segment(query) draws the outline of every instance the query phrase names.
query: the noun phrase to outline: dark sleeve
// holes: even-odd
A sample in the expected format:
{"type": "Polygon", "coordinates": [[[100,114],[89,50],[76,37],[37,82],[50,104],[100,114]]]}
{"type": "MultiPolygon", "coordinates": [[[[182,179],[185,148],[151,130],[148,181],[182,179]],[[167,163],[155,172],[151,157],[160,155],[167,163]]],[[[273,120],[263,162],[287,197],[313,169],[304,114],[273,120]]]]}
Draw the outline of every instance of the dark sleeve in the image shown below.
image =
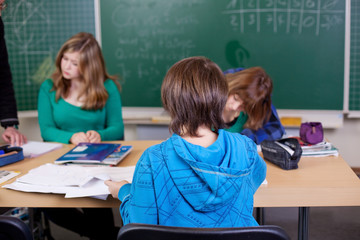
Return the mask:
{"type": "Polygon", "coordinates": [[[17,116],[17,108],[16,104],[15,95],[12,82],[12,77],[10,67],[8,60],[8,55],[4,35],[4,26],[1,16],[0,19],[0,118],[1,126],[5,127],[19,124],[17,116]]]}
{"type": "Polygon", "coordinates": [[[242,134],[247,136],[253,140],[256,144],[260,144],[262,141],[267,140],[274,140],[281,139],[285,132],[285,130],[281,123],[277,114],[277,112],[274,106],[272,104],[271,108],[272,112],[269,121],[264,124],[263,127],[257,130],[245,129],[241,132],[242,134]]]}
{"type": "Polygon", "coordinates": [[[245,68],[240,67],[238,68],[228,69],[223,72],[224,75],[231,73],[233,73],[241,71],[245,69],[245,68]]]}

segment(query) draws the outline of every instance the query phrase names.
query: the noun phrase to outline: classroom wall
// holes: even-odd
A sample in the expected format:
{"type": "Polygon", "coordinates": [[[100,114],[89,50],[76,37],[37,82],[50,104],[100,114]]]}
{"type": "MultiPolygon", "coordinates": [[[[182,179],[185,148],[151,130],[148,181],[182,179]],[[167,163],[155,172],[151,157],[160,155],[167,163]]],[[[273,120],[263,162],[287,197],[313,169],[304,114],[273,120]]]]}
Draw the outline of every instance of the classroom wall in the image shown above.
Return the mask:
{"type": "MultiPolygon", "coordinates": [[[[360,119],[356,118],[344,118],[343,128],[327,129],[324,130],[325,137],[335,145],[339,150],[341,155],[352,168],[360,168],[360,157],[357,150],[360,148],[360,119]]],[[[170,135],[166,125],[157,125],[135,124],[125,124],[125,140],[148,140],[153,139],[157,140],[161,139],[165,139],[170,135]]],[[[20,123],[19,130],[27,136],[29,140],[42,141],[39,128],[37,117],[20,117],[20,123]]],[[[296,134],[298,130],[294,129],[289,129],[288,132],[296,134]]],[[[1,128],[0,132],[2,133],[3,129],[1,128]]]]}

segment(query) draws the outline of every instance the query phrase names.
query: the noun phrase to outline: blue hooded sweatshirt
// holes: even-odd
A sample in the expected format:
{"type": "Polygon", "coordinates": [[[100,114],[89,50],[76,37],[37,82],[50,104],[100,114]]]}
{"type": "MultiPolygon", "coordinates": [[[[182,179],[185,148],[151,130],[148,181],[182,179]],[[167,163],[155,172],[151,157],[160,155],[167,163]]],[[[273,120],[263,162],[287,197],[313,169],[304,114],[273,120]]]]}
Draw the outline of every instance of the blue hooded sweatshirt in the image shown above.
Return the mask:
{"type": "Polygon", "coordinates": [[[258,225],[252,215],[253,207],[253,195],[264,180],[266,173],[266,165],[262,158],[258,155],[256,146],[252,140],[247,137],[237,133],[230,133],[220,129],[217,140],[207,148],[189,143],[178,135],[174,134],[165,142],[151,147],[146,150],[138,161],[135,171],[132,184],[126,184],[120,189],[118,196],[121,201],[120,211],[124,224],[131,223],[142,223],[172,226],[213,228],[220,227],[235,227],[254,226],[258,225]]]}

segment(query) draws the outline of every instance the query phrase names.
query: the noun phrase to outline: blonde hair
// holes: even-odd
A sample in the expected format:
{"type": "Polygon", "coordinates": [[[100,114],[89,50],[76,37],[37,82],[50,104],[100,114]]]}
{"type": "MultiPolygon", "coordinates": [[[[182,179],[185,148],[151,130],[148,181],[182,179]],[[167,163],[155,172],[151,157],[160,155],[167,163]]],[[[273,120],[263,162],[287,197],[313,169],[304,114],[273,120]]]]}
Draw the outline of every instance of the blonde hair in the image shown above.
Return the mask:
{"type": "Polygon", "coordinates": [[[249,128],[255,130],[257,130],[263,126],[264,122],[268,121],[271,115],[271,96],[273,85],[271,78],[267,74],[263,68],[259,67],[253,67],[234,73],[226,74],[226,78],[228,83],[229,89],[229,95],[237,94],[243,102],[244,112],[248,115],[248,119],[243,128],[249,128]]]}
{"type": "Polygon", "coordinates": [[[66,98],[69,94],[71,82],[63,78],[61,67],[61,61],[65,53],[79,52],[79,61],[78,68],[81,80],[84,84],[82,89],[80,91],[79,98],[83,96],[85,100],[82,109],[89,110],[95,110],[102,109],[105,105],[108,98],[108,94],[105,88],[104,83],[106,79],[112,79],[120,91],[120,85],[116,80],[117,78],[108,74],[106,70],[105,63],[100,46],[92,34],[83,32],[81,32],[76,34],[66,41],[60,49],[57,55],[55,63],[56,69],[52,75],[53,83],[53,88],[56,92],[56,101],[58,101],[60,97],[66,98]]]}
{"type": "Polygon", "coordinates": [[[198,137],[197,129],[203,125],[211,129],[216,132],[225,125],[221,116],[226,103],[228,90],[227,84],[224,75],[219,67],[212,61],[204,57],[191,57],[182,60],[174,64],[168,71],[163,81],[161,89],[161,95],[164,108],[171,115],[171,122],[169,128],[171,131],[181,136],[185,133],[193,137],[198,137]]]}

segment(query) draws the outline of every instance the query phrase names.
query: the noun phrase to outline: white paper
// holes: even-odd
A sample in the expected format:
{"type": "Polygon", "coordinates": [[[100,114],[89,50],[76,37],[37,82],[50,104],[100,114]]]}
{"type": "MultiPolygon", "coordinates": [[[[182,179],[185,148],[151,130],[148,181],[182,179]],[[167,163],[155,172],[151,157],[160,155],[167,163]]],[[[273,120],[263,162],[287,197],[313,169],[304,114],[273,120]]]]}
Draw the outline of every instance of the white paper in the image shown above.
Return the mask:
{"type": "Polygon", "coordinates": [[[76,188],[68,189],[70,190],[66,192],[65,198],[85,197],[90,196],[95,196],[106,195],[110,194],[108,190],[108,186],[105,185],[103,180],[101,180],[94,178],[86,184],[84,186],[76,188]]]}
{"type": "Polygon", "coordinates": [[[258,153],[262,152],[261,145],[259,145],[261,144],[257,145],[257,152],[260,152],[258,153]]]}
{"type": "Polygon", "coordinates": [[[35,157],[54,150],[62,147],[62,144],[58,143],[39,142],[35,141],[28,141],[26,144],[22,145],[24,157],[29,158],[35,157]]]}
{"type": "Polygon", "coordinates": [[[36,185],[28,184],[16,181],[10,184],[2,186],[5,188],[19,191],[28,192],[34,192],[45,193],[49,193],[66,194],[67,190],[68,192],[70,188],[77,188],[75,187],[63,187],[55,186],[57,187],[52,186],[36,185]]]}
{"type": "Polygon", "coordinates": [[[112,167],[108,166],[106,167],[102,167],[90,168],[90,174],[95,177],[103,180],[107,180],[118,181],[125,180],[129,182],[130,184],[132,181],[133,175],[135,170],[135,166],[123,167],[112,167]]]}
{"type": "Polygon", "coordinates": [[[86,168],[79,166],[73,166],[75,165],[70,166],[50,164],[46,164],[31,170],[25,175],[17,179],[18,183],[19,182],[36,185],[47,186],[81,186],[85,184],[93,178],[87,170],[86,168]]]}
{"type": "Polygon", "coordinates": [[[86,167],[74,165],[66,165],[46,164],[31,170],[30,169],[29,173],[19,178],[11,184],[3,186],[5,188],[27,192],[55,193],[64,194],[66,198],[83,197],[93,197],[105,200],[109,193],[108,188],[103,182],[110,179],[114,181],[126,180],[131,182],[134,174],[135,166],[127,167],[110,167],[106,166],[94,167],[86,167]]]}

